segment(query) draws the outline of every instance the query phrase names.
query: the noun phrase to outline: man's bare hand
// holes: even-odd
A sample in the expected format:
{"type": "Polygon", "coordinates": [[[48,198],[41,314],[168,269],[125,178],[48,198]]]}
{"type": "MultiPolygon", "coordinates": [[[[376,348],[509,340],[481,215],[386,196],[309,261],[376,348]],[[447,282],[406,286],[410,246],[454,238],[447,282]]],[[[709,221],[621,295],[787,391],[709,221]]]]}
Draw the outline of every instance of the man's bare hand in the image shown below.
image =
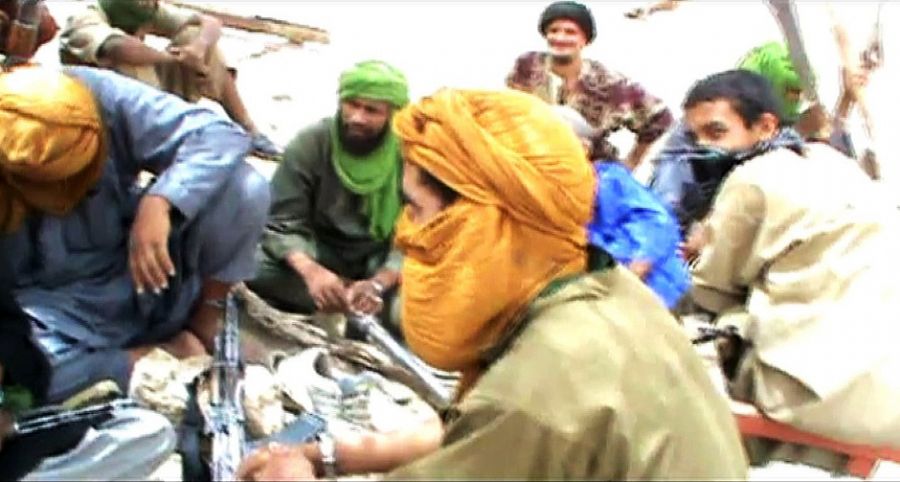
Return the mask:
{"type": "Polygon", "coordinates": [[[309,461],[301,446],[285,446],[278,444],[272,444],[256,451],[243,461],[237,472],[237,479],[241,481],[295,481],[316,480],[314,465],[309,461]]]}
{"type": "Polygon", "coordinates": [[[652,263],[648,261],[640,260],[635,260],[628,264],[628,269],[631,271],[642,280],[645,280],[652,267],[652,263]]]}
{"type": "Polygon", "coordinates": [[[372,315],[381,311],[383,307],[383,303],[382,294],[375,282],[371,280],[361,280],[353,283],[347,291],[347,297],[346,302],[351,311],[363,314],[372,315]]]}
{"type": "Polygon", "coordinates": [[[193,43],[182,46],[171,46],[167,48],[167,52],[180,64],[186,67],[194,72],[197,87],[202,92],[208,91],[211,87],[212,79],[209,64],[207,60],[208,56],[208,49],[203,44],[193,43]]]}
{"type": "Polygon", "coordinates": [[[802,136],[808,139],[827,140],[831,135],[832,125],[832,121],[829,114],[825,108],[820,102],[811,106],[801,114],[794,127],[802,136]]]}
{"type": "Polygon", "coordinates": [[[342,279],[329,270],[321,266],[317,265],[307,270],[304,276],[310,294],[316,306],[317,310],[328,313],[341,312],[345,312],[348,306],[347,301],[347,290],[342,279]]]}
{"type": "Polygon", "coordinates": [[[842,88],[844,93],[848,98],[850,100],[855,102],[858,101],[860,92],[867,86],[869,78],[869,71],[861,66],[858,68],[852,68],[844,67],[841,69],[842,79],[842,88]]]}
{"type": "Polygon", "coordinates": [[[136,218],[132,227],[129,243],[129,264],[133,282],[138,293],[142,293],[146,290],[151,290],[157,294],[168,287],[168,277],[175,275],[175,268],[168,251],[168,242],[171,231],[171,223],[170,216],[171,204],[163,197],[152,195],[145,195],[139,204],[136,218]]]}
{"type": "Polygon", "coordinates": [[[176,58],[182,64],[204,77],[208,76],[209,72],[209,67],[206,60],[207,56],[207,49],[200,44],[190,43],[189,44],[177,46],[169,46],[166,51],[176,58]]]}
{"type": "Polygon", "coordinates": [[[698,257],[700,252],[707,242],[704,229],[701,223],[694,223],[691,227],[686,239],[678,247],[678,252],[688,264],[692,263],[698,257]]]}

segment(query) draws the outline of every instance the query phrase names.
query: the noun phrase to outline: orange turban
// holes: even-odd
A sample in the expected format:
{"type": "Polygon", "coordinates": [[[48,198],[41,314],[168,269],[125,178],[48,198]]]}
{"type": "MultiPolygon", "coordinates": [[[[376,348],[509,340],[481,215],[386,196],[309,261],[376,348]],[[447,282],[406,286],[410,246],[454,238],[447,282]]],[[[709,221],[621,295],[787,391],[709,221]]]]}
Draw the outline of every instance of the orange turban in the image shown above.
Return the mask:
{"type": "Polygon", "coordinates": [[[584,161],[583,146],[567,124],[561,121],[549,106],[536,97],[516,91],[489,92],[444,89],[395,114],[394,128],[401,140],[405,159],[429,172],[459,193],[461,198],[424,225],[416,225],[405,210],[397,226],[396,243],[404,252],[402,316],[404,335],[411,348],[429,364],[445,370],[463,370],[465,385],[474,381],[486,351],[491,350],[523,314],[530,303],[552,280],[586,270],[586,226],[591,218],[596,181],[590,164],[584,161]]]}
{"type": "Polygon", "coordinates": [[[102,130],[101,119],[95,99],[89,89],[78,81],[60,71],[38,67],[22,67],[0,75],[0,129],[4,130],[0,142],[0,233],[17,230],[30,209],[58,216],[64,215],[73,209],[100,177],[106,155],[102,146],[102,130]]]}

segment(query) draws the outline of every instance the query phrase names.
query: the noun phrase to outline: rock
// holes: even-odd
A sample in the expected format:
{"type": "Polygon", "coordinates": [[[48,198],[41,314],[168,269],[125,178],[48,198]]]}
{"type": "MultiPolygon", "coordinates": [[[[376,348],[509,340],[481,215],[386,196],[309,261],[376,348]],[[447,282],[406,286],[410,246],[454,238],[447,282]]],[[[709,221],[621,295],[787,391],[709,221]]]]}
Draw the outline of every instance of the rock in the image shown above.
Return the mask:
{"type": "Polygon", "coordinates": [[[252,438],[261,438],[269,436],[281,430],[284,426],[285,415],[281,397],[281,386],[273,375],[266,367],[259,365],[248,365],[245,370],[243,402],[248,431],[252,438]]]}
{"type": "Polygon", "coordinates": [[[191,358],[181,361],[161,349],[156,348],[138,361],[135,365],[129,389],[129,396],[149,409],[157,412],[168,418],[174,426],[178,427],[182,420],[189,398],[187,384],[210,365],[211,357],[207,356],[191,358]]]}

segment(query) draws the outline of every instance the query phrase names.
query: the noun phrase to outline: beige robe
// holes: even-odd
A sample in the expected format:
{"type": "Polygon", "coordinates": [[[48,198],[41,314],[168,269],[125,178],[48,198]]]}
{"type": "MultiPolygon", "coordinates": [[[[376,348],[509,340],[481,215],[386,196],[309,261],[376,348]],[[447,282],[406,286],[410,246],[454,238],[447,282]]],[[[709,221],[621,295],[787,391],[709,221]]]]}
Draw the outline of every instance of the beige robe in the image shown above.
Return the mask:
{"type": "Polygon", "coordinates": [[[725,317],[735,322],[754,346],[742,383],[751,401],[770,417],[808,431],[845,441],[900,447],[900,282],[900,215],[882,186],[870,181],[854,162],[826,146],[811,145],[805,158],[783,148],[752,159],[734,171],[723,184],[706,226],[709,243],[695,268],[693,298],[701,306],[715,312],[731,312],[725,317]]]}
{"type": "MultiPolygon", "coordinates": [[[[111,26],[108,17],[97,5],[87,7],[83,12],[69,18],[60,35],[60,52],[62,64],[82,64],[108,68],[157,88],[177,95],[191,102],[197,102],[202,96],[218,102],[223,99],[228,73],[221,51],[217,48],[211,50],[207,63],[209,70],[207,82],[201,81],[196,73],[190,69],[174,63],[142,66],[114,64],[99,58],[100,49],[106,41],[115,36],[128,36],[126,32],[111,26]]],[[[135,35],[141,39],[148,34],[154,34],[171,39],[171,46],[185,45],[194,39],[200,32],[199,26],[188,24],[195,13],[160,2],[158,11],[151,22],[141,27],[135,35]]]]}
{"type": "Polygon", "coordinates": [[[508,351],[481,378],[458,407],[439,450],[388,475],[390,480],[476,479],[505,480],[636,480],[659,479],[684,480],[746,480],[747,464],[735,422],[722,395],[716,391],[701,360],[680,327],[648,288],[626,269],[619,267],[572,282],[557,292],[537,300],[529,310],[527,325],[508,351]]]}

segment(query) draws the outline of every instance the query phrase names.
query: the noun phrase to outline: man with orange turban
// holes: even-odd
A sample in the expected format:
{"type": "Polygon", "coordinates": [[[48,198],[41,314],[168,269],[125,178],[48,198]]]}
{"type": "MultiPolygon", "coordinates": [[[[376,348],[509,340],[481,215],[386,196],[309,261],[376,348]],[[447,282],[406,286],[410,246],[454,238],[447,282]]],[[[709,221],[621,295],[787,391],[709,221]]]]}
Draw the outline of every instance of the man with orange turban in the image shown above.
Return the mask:
{"type": "Polygon", "coordinates": [[[737,429],[722,395],[718,394],[690,343],[662,306],[630,271],[610,263],[601,272],[586,273],[586,225],[591,217],[596,182],[577,136],[538,98],[522,93],[443,90],[397,113],[394,122],[405,159],[403,189],[407,202],[397,228],[396,243],[403,251],[403,331],[410,348],[428,363],[445,370],[461,371],[464,378],[454,406],[446,411],[442,436],[429,438],[427,433],[365,436],[293,448],[274,446],[255,453],[244,463],[239,475],[246,480],[285,480],[329,472],[360,473],[392,470],[387,479],[426,480],[438,478],[623,480],[630,479],[745,479],[746,464],[737,429]]]}
{"type": "Polygon", "coordinates": [[[5,133],[0,139],[0,236],[12,262],[15,299],[32,321],[35,339],[49,358],[51,370],[47,401],[57,403],[103,380],[113,380],[126,393],[134,361],[158,346],[181,358],[210,350],[222,311],[219,305],[232,285],[251,277],[255,269],[254,252],[264,224],[269,202],[268,182],[243,160],[251,145],[242,129],[210,110],[188,104],[181,99],[112,72],[77,66],[63,72],[39,67],[22,67],[0,74],[0,125],[5,133]],[[157,176],[150,186],[140,187],[137,177],[144,170],[157,176]]]}

